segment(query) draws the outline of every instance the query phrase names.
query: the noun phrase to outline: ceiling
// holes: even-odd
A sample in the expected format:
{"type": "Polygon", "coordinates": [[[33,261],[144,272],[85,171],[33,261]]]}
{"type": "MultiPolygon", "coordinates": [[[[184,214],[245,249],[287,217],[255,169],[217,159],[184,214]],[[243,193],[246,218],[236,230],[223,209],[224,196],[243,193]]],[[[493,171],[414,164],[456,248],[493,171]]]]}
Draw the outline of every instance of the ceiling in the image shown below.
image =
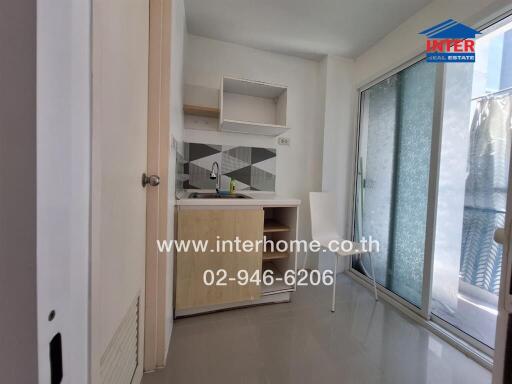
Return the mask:
{"type": "Polygon", "coordinates": [[[256,48],[312,59],[319,59],[328,53],[346,57],[355,58],[365,51],[407,19],[430,2],[430,0],[185,0],[185,4],[188,30],[191,34],[244,45],[256,48]]]}

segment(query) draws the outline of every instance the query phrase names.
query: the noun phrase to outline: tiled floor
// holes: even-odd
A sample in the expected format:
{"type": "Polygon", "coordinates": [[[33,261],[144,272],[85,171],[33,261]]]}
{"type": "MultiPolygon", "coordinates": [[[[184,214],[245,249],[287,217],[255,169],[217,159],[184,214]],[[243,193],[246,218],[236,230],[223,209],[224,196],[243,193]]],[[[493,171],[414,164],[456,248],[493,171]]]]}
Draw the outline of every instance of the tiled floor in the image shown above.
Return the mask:
{"type": "Polygon", "coordinates": [[[459,293],[457,303],[455,307],[448,307],[433,299],[433,305],[432,312],[444,320],[470,335],[474,337],[494,349],[496,332],[497,318],[497,298],[495,302],[479,300],[476,298],[459,293]]]}
{"type": "Polygon", "coordinates": [[[254,307],[177,320],[173,332],[167,368],[144,376],[143,384],[246,383],[284,384],[289,383],[350,383],[417,384],[427,383],[444,384],[482,384],[491,382],[491,374],[473,361],[383,301],[375,302],[370,292],[346,276],[340,275],[337,287],[337,310],[335,314],[330,312],[330,290],[326,287],[299,288],[291,303],[254,307]]]}

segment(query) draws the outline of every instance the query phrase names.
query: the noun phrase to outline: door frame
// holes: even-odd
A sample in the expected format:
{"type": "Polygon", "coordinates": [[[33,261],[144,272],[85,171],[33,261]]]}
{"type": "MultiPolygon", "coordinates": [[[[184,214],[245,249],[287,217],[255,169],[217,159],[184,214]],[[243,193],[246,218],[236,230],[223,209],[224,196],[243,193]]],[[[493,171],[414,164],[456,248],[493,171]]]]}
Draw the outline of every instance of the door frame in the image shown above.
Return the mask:
{"type": "Polygon", "coordinates": [[[149,175],[158,175],[160,179],[159,187],[147,187],[146,204],[146,272],[144,350],[144,371],[150,371],[165,366],[166,350],[166,304],[168,299],[167,274],[168,254],[158,252],[156,240],[165,240],[167,236],[167,226],[170,143],[170,73],[172,0],[149,0],[150,15],[149,28],[148,113],[147,171],[149,175]]]}
{"type": "MultiPolygon", "coordinates": [[[[355,133],[354,140],[355,156],[353,173],[351,218],[350,237],[353,241],[356,231],[356,218],[358,170],[359,162],[361,130],[362,94],[371,87],[404,70],[418,63],[426,58],[425,52],[422,52],[389,71],[379,76],[357,89],[357,106],[355,118],[355,133]]],[[[377,290],[388,299],[417,316],[423,319],[429,320],[429,315],[424,310],[414,305],[397,294],[377,283],[377,290]]],[[[430,212],[430,204],[433,199],[437,200],[437,183],[431,186],[431,182],[433,168],[431,162],[430,169],[428,192],[428,205],[427,212],[430,212]]],[[[359,281],[363,281],[372,282],[369,278],[352,267],[352,263],[349,263],[349,274],[358,278],[359,281]]],[[[436,70],[435,96],[442,85],[443,78],[438,73],[443,71],[436,70]]],[[[425,251],[423,284],[428,283],[431,285],[431,279],[425,278],[425,258],[429,258],[428,262],[429,266],[432,262],[430,255],[425,251]]],[[[429,295],[431,294],[429,286],[428,295],[422,284],[422,307],[423,309],[426,300],[430,300],[429,295]]],[[[433,232],[425,237],[425,244],[429,244],[433,243],[434,230],[433,232]]],[[[434,126],[433,128],[431,157],[434,152],[433,146],[434,142],[434,126]]],[[[440,108],[437,104],[438,102],[434,100],[434,113],[440,108]]],[[[427,218],[427,226],[431,220],[435,221],[435,216],[427,218]]],[[[438,124],[434,115],[433,125],[438,124]]],[[[441,135],[440,130],[438,135],[441,135]]]]}

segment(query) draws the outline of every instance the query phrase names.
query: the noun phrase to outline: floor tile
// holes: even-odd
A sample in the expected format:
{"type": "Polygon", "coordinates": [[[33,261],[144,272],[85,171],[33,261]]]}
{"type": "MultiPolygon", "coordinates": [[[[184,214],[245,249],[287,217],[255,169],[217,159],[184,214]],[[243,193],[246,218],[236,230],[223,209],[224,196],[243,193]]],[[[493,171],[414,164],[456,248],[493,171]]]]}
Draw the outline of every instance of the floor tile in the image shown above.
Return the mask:
{"type": "Polygon", "coordinates": [[[250,384],[324,383],[363,384],[439,384],[490,384],[491,373],[384,301],[374,301],[371,292],[345,275],[340,275],[337,284],[335,313],[330,312],[332,288],[328,287],[301,287],[294,294],[290,303],[258,306],[175,320],[167,367],[162,370],[144,375],[143,384],[245,383],[250,384]]]}

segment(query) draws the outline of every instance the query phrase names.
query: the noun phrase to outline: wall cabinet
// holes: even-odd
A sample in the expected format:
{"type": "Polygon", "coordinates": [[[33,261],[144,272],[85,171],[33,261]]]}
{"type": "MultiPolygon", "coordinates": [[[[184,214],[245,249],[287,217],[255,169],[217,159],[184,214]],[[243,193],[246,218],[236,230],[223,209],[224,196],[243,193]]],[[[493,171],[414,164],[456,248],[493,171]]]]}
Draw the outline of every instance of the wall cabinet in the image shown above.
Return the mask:
{"type": "Polygon", "coordinates": [[[185,120],[187,128],[191,129],[214,130],[257,135],[278,136],[289,129],[287,122],[288,90],[286,86],[224,76],[221,79],[220,90],[196,85],[186,84],[184,88],[184,100],[183,111],[186,116],[185,120]]]}
{"type": "Polygon", "coordinates": [[[220,129],[223,131],[274,136],[278,135],[284,132],[288,129],[287,122],[287,87],[261,82],[235,78],[224,76],[221,83],[220,100],[220,129]]]}

